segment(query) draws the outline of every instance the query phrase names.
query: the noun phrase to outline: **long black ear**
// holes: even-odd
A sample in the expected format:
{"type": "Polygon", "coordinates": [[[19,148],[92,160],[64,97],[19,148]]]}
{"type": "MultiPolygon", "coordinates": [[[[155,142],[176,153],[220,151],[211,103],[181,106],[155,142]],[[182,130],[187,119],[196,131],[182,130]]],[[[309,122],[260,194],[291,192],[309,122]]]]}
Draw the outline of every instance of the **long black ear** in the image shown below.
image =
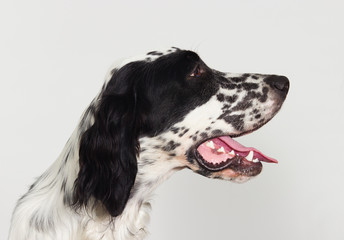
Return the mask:
{"type": "Polygon", "coordinates": [[[100,201],[112,216],[117,216],[122,213],[130,195],[130,191],[134,183],[137,172],[137,161],[136,157],[139,150],[138,136],[142,122],[142,116],[140,111],[138,111],[137,94],[135,88],[135,80],[132,76],[127,79],[124,73],[120,74],[115,73],[112,79],[100,97],[99,104],[94,117],[94,124],[82,134],[80,141],[79,160],[80,169],[74,187],[74,205],[78,207],[89,204],[89,200],[93,198],[99,203],[100,201]]]}

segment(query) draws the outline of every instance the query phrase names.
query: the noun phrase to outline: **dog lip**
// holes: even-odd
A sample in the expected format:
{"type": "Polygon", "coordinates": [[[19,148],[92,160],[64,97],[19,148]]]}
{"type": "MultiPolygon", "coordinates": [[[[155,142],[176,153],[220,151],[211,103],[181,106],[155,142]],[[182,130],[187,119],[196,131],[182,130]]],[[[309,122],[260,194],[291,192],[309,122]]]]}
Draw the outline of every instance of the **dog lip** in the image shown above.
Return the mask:
{"type": "Polygon", "coordinates": [[[215,165],[204,160],[203,158],[195,148],[193,152],[194,156],[199,164],[203,167],[212,172],[218,172],[226,169],[230,169],[234,171],[243,176],[245,176],[252,177],[257,175],[261,172],[263,167],[261,162],[254,162],[246,160],[245,157],[240,156],[236,156],[231,159],[228,159],[224,162],[215,165]]]}
{"type": "Polygon", "coordinates": [[[227,159],[226,161],[215,165],[213,164],[211,164],[204,160],[203,158],[198,151],[196,147],[193,152],[196,159],[202,166],[211,171],[220,171],[224,169],[228,168],[235,159],[235,157],[231,159],[227,159]]]}

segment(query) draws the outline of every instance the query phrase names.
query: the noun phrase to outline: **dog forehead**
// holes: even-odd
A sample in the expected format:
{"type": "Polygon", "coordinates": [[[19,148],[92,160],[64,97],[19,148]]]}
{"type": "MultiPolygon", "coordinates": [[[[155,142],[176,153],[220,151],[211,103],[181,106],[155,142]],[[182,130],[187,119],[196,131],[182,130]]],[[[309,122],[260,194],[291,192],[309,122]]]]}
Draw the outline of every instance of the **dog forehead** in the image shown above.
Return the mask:
{"type": "Polygon", "coordinates": [[[111,78],[114,72],[115,71],[132,62],[140,61],[151,62],[155,61],[157,59],[162,56],[170,54],[180,50],[182,50],[176,47],[169,47],[171,48],[166,48],[147,52],[147,53],[134,56],[127,58],[122,58],[117,60],[112,64],[107,73],[105,78],[105,82],[108,82],[111,78]]]}

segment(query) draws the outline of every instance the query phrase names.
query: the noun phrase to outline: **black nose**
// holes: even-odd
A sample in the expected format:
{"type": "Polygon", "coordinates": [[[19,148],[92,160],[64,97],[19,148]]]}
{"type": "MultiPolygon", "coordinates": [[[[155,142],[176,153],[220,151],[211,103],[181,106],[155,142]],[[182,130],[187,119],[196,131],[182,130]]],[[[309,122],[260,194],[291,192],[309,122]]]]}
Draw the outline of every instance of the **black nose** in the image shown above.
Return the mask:
{"type": "Polygon", "coordinates": [[[272,75],[263,80],[273,88],[277,90],[286,94],[288,92],[289,88],[289,81],[287,77],[283,76],[272,75]]]}

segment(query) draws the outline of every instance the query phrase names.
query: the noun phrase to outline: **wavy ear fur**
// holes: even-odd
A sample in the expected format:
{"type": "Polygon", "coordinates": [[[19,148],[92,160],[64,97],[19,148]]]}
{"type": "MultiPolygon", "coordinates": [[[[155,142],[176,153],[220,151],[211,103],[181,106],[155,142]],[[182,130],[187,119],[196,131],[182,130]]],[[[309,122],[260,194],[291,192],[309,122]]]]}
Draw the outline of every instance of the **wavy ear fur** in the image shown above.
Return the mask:
{"type": "Polygon", "coordinates": [[[130,73],[130,68],[115,73],[100,98],[99,102],[99,106],[96,111],[94,124],[82,134],[80,142],[79,159],[80,170],[74,186],[74,205],[78,207],[89,204],[89,200],[94,198],[98,204],[100,201],[103,205],[112,216],[117,216],[122,213],[128,200],[137,172],[137,161],[136,157],[139,150],[138,136],[142,122],[142,113],[138,112],[136,87],[138,79],[135,79],[135,75],[130,73]]]}

